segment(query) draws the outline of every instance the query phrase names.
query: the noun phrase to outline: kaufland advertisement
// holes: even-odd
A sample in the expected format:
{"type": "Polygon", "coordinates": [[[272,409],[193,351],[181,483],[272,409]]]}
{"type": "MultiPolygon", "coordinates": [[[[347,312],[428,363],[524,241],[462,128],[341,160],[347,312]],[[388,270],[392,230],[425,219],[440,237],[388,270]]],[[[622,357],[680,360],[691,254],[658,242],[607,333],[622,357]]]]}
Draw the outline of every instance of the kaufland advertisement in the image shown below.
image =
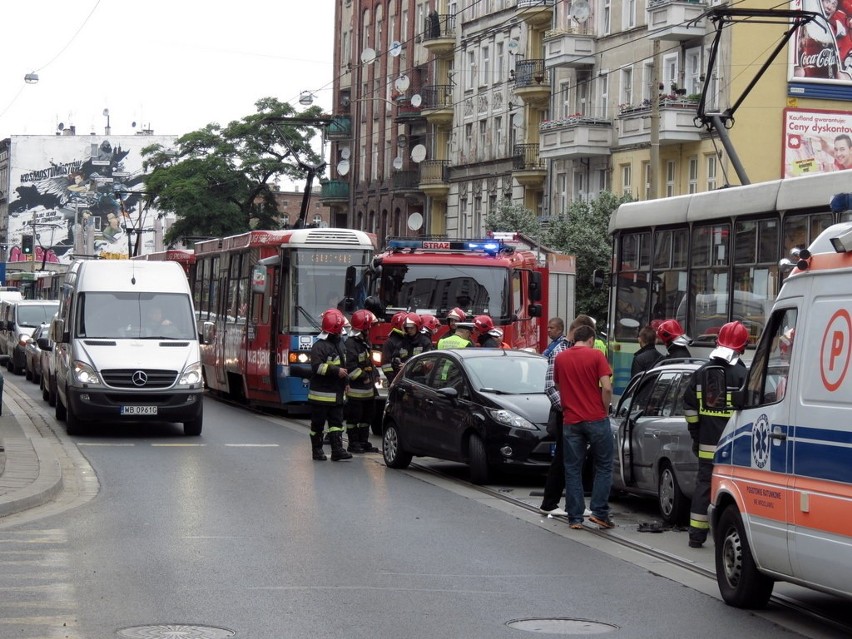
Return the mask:
{"type": "Polygon", "coordinates": [[[821,173],[852,169],[852,113],[838,111],[816,110],[804,110],[787,108],[784,112],[784,138],[782,151],[783,177],[794,177],[808,174],[821,173]]]}

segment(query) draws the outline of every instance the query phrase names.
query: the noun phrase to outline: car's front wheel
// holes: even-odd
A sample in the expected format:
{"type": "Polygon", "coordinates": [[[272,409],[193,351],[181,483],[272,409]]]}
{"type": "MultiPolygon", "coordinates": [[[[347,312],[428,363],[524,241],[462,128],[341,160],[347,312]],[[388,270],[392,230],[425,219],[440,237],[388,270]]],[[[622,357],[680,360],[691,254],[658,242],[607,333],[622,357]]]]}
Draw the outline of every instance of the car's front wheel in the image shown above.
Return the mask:
{"type": "Polygon", "coordinates": [[[403,469],[409,466],[412,460],[412,454],[404,450],[401,443],[400,433],[396,424],[392,420],[388,420],[385,425],[382,440],[382,451],[384,460],[387,467],[397,469],[403,469]]]}
{"type": "Polygon", "coordinates": [[[474,434],[470,436],[469,445],[469,455],[470,477],[472,483],[478,485],[487,484],[490,475],[490,471],[487,460],[485,445],[483,441],[479,436],[474,434]]]}
{"type": "Polygon", "coordinates": [[[183,423],[184,436],[200,436],[203,425],[203,414],[200,410],[198,415],[195,419],[187,421],[183,423]]]}
{"type": "Polygon", "coordinates": [[[759,571],[754,561],[741,517],[735,504],[729,504],[721,514],[718,525],[714,527],[715,557],[717,580],[722,598],[727,604],[740,608],[763,608],[770,598],[774,585],[774,580],[759,571]]]}
{"type": "Polygon", "coordinates": [[[658,505],[663,520],[669,525],[680,525],[687,522],[691,501],[685,496],[680,487],[672,467],[668,462],[664,462],[660,467],[658,486],[658,505]]]}

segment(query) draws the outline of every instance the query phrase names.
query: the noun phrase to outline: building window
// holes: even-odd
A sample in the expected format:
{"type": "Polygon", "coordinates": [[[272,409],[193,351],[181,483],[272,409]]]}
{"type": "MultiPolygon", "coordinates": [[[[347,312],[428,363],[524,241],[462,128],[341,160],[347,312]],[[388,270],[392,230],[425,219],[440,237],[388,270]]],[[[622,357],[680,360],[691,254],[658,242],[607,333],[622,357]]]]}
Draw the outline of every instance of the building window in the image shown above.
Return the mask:
{"type": "Polygon", "coordinates": [[[647,161],[642,163],[642,170],[644,186],[644,199],[647,200],[651,199],[651,175],[650,162],[647,161]]]}
{"type": "Polygon", "coordinates": [[[494,120],[494,157],[502,157],[503,151],[503,120],[502,116],[496,116],[494,120]]]}
{"type": "MultiPolygon", "coordinates": [[[[465,152],[473,155],[474,146],[473,133],[473,124],[468,122],[465,126],[465,152]]],[[[473,160],[472,156],[469,160],[473,160]]]]}
{"type": "Polygon", "coordinates": [[[564,214],[568,209],[567,175],[567,174],[563,172],[557,174],[556,179],[557,198],[556,200],[557,212],[560,214],[564,214]]]}
{"type": "Polygon", "coordinates": [[[663,56],[663,68],[662,81],[664,85],[664,93],[670,93],[672,85],[677,86],[679,76],[678,53],[674,53],[663,56]]]}
{"type": "Polygon", "coordinates": [[[696,95],[701,93],[702,84],[701,81],[702,68],[701,61],[701,47],[691,48],[685,51],[685,70],[684,87],[688,95],[696,95]]]}
{"type": "Polygon", "coordinates": [[[486,159],[489,154],[488,143],[487,121],[482,119],[479,123],[479,155],[481,160],[486,159]]]}
{"type": "Polygon", "coordinates": [[[602,35],[609,35],[611,28],[611,0],[603,0],[602,19],[602,35]]]}
{"type": "Polygon", "coordinates": [[[591,83],[591,75],[589,71],[582,71],[578,70],[576,73],[576,87],[574,112],[586,116],[588,115],[588,105],[589,87],[591,83]]]}
{"type": "Polygon", "coordinates": [[[462,198],[460,201],[460,210],[459,225],[457,231],[458,234],[457,237],[467,237],[468,202],[467,198],[462,198]]]}
{"type": "Polygon", "coordinates": [[[485,85],[489,84],[491,71],[490,62],[490,49],[487,45],[481,48],[481,68],[479,76],[480,80],[480,84],[485,85]]]}
{"type": "Polygon", "coordinates": [[[621,165],[622,192],[627,195],[632,195],[632,168],[630,164],[621,165]]]}
{"type": "Polygon", "coordinates": [[[707,191],[714,190],[717,188],[716,180],[717,182],[717,159],[715,155],[707,155],[707,191]]]}
{"type": "Polygon", "coordinates": [[[636,27],[636,0],[624,0],[623,5],[623,9],[624,13],[623,18],[623,28],[624,30],[636,27]]]}
{"type": "Polygon", "coordinates": [[[626,105],[631,105],[633,102],[633,71],[632,66],[621,70],[621,86],[620,103],[626,105]]]}
{"type": "Polygon", "coordinates": [[[676,163],[672,160],[666,161],[666,196],[670,197],[675,195],[676,173],[676,163]]]}
{"type": "Polygon", "coordinates": [[[598,85],[600,89],[600,95],[599,112],[595,117],[606,118],[608,113],[608,80],[609,78],[608,71],[601,71],[601,75],[598,79],[598,85]]]}
{"type": "Polygon", "coordinates": [[[644,62],[642,69],[642,88],[641,95],[643,100],[650,100],[653,95],[657,95],[658,91],[654,90],[652,93],[652,86],[654,78],[653,67],[653,62],[644,62]]]}
{"type": "Polygon", "coordinates": [[[495,84],[501,83],[503,79],[504,53],[505,45],[502,41],[496,44],[496,53],[494,69],[494,78],[493,80],[495,84]]]}
{"type": "Polygon", "coordinates": [[[611,188],[610,183],[610,172],[608,168],[602,168],[597,170],[598,178],[598,192],[610,191],[611,188]]]}
{"type": "Polygon", "coordinates": [[[479,237],[481,234],[480,229],[482,213],[482,197],[475,197],[473,202],[474,206],[471,232],[470,237],[479,237]]]}
{"type": "Polygon", "coordinates": [[[697,193],[698,189],[698,157],[694,157],[689,159],[688,193],[691,194],[697,193]]]}
{"type": "Polygon", "coordinates": [[[313,216],[313,223],[315,227],[321,227],[322,223],[322,219],[321,215],[317,214],[313,216]]]}
{"type": "Polygon", "coordinates": [[[585,169],[583,168],[579,170],[575,169],[573,173],[573,200],[585,200],[586,195],[585,180],[585,169]]]}
{"type": "Polygon", "coordinates": [[[468,90],[473,90],[477,86],[476,79],[477,79],[476,56],[475,51],[467,51],[467,66],[469,70],[469,73],[467,85],[468,90]]]}

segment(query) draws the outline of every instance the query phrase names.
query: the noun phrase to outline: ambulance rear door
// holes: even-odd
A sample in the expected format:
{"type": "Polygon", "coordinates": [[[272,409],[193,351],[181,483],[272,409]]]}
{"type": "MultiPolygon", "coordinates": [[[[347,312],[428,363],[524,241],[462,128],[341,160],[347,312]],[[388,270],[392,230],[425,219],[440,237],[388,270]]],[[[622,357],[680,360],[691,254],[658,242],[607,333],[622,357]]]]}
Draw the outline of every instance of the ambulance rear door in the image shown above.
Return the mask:
{"type": "Polygon", "coordinates": [[[813,281],[803,329],[796,334],[798,346],[796,353],[800,389],[792,402],[792,498],[790,504],[790,551],[794,577],[821,588],[848,594],[852,593],[850,574],[852,570],[852,372],[849,365],[852,352],[852,295],[838,292],[850,289],[850,274],[846,272],[821,276],[813,281]]]}

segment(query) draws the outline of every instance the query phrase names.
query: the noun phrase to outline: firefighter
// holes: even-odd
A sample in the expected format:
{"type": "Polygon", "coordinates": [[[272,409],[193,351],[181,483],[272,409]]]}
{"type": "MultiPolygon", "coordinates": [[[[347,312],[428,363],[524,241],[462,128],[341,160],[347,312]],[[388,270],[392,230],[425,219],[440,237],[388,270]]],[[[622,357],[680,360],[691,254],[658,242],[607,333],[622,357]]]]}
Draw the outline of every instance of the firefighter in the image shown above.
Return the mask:
{"type": "Polygon", "coordinates": [[[440,321],[433,315],[424,313],[420,315],[422,325],[421,334],[425,335],[429,340],[431,344],[440,327],[440,321]]]}
{"type": "Polygon", "coordinates": [[[479,334],[476,340],[479,347],[496,348],[502,348],[502,338],[503,334],[500,329],[495,328],[492,318],[487,315],[479,315],[474,318],[474,325],[479,334]]]}
{"type": "Polygon", "coordinates": [[[403,328],[405,336],[405,347],[401,353],[401,359],[403,363],[413,356],[433,349],[431,338],[422,334],[422,319],[417,313],[408,313],[403,323],[403,328]]]}
{"type": "Polygon", "coordinates": [[[327,459],[323,449],[323,428],[328,422],[328,435],[331,446],[331,461],[351,459],[352,455],[345,450],[342,443],[342,437],[344,430],[343,415],[344,395],[348,380],[348,371],[346,365],[346,354],[342,338],[346,319],[342,313],[336,309],[328,309],[322,315],[321,332],[311,349],[311,367],[312,373],[309,384],[308,402],[311,407],[311,425],[310,434],[313,460],[323,461],[327,459]]]}
{"type": "Polygon", "coordinates": [[[747,370],[740,358],[749,341],[748,331],[742,323],[735,321],[723,325],[717,337],[717,346],[710,354],[710,360],[695,372],[688,383],[684,396],[684,413],[693,443],[693,452],[698,456],[698,468],[690,512],[689,535],[689,548],[700,548],[707,539],[709,529],[707,514],[709,504],[714,455],[718,441],[732,412],[730,392],[742,387],[746,378],[747,370]],[[724,378],[719,374],[721,368],[724,378]]]}
{"type": "Polygon", "coordinates": [[[378,322],[378,318],[369,310],[358,310],[353,313],[351,320],[352,329],[345,343],[345,348],[349,374],[349,382],[346,392],[347,400],[345,410],[348,439],[348,453],[371,453],[379,451],[369,441],[370,428],[374,415],[377,392],[378,371],[374,367],[371,355],[372,349],[369,339],[369,328],[378,322]]]}
{"type": "Polygon", "coordinates": [[[402,365],[402,361],[400,357],[400,351],[405,340],[403,325],[407,315],[406,311],[399,311],[391,318],[391,330],[387,337],[385,342],[382,347],[382,369],[387,381],[389,387],[402,365]]]}
{"type": "Polygon", "coordinates": [[[454,334],[457,322],[463,322],[466,318],[466,314],[464,310],[458,307],[454,307],[447,314],[446,321],[448,328],[448,330],[444,337],[450,336],[454,334]]]}
{"type": "Polygon", "coordinates": [[[462,322],[457,322],[455,326],[455,334],[448,335],[439,340],[437,347],[439,349],[448,349],[465,348],[473,345],[470,338],[474,327],[474,323],[462,322]]]}
{"type": "Polygon", "coordinates": [[[667,352],[667,356],[662,359],[690,358],[691,354],[687,347],[691,343],[680,323],[674,319],[669,319],[660,323],[656,330],[657,338],[665,345],[667,352]]]}

